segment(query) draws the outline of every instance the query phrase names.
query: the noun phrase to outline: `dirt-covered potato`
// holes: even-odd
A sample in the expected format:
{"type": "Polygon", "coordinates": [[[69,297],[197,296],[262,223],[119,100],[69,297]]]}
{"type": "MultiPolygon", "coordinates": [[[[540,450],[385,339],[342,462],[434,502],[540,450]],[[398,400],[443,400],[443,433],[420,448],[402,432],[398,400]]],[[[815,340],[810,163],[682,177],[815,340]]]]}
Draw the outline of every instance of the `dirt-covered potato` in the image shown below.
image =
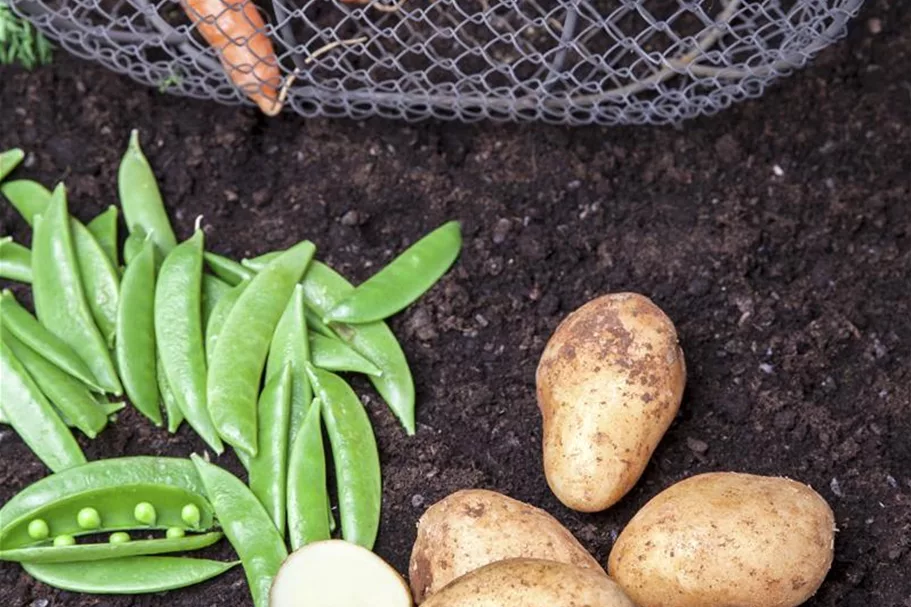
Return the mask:
{"type": "Polygon", "coordinates": [[[807,486],[788,479],[731,473],[711,473],[696,476],[673,485],[648,502],[634,517],[618,538],[609,557],[609,572],[640,607],[789,607],[801,604],[817,591],[832,563],[835,528],[832,510],[821,496],[807,486]]]}
{"type": "Polygon", "coordinates": [[[562,322],[548,342],[539,364],[536,378],[538,403],[543,419],[543,455],[546,478],[555,495],[568,507],[585,512],[602,511],[617,502],[631,489],[643,472],[656,447],[677,413],[685,384],[685,365],[673,322],[646,297],[632,293],[607,294],[589,302],[571,314],[562,322]]]}
{"type": "Polygon", "coordinates": [[[602,573],[592,569],[585,569],[562,563],[531,559],[511,559],[490,564],[457,579],[433,595],[424,603],[424,607],[636,607],[619,586],[602,573]]]}
{"type": "Polygon", "coordinates": [[[429,508],[419,521],[417,538],[412,551],[409,570],[410,582],[415,601],[419,603],[456,578],[490,563],[513,558],[533,558],[560,562],[591,569],[604,575],[602,567],[559,522],[545,511],[492,491],[482,490],[463,490],[452,494],[429,508]]]}

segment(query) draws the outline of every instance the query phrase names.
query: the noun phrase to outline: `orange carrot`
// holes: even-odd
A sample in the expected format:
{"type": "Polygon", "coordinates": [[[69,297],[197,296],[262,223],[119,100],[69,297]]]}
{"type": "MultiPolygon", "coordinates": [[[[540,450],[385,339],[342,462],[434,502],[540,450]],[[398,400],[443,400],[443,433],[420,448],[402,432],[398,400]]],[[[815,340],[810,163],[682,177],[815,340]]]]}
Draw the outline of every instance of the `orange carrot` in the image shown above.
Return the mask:
{"type": "Polygon", "coordinates": [[[181,4],[185,12],[197,27],[200,34],[216,51],[224,68],[232,82],[237,86],[269,116],[277,115],[282,110],[282,102],[279,97],[281,77],[273,45],[264,32],[265,24],[252,0],[183,0],[181,4]]]}

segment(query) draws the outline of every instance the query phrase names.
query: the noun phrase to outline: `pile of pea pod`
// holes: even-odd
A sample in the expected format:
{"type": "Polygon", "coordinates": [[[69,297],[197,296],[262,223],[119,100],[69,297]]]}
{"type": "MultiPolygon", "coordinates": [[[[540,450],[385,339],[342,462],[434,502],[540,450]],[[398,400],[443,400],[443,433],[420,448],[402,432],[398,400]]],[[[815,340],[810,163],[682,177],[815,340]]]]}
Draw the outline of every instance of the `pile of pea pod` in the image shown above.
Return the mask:
{"type": "Polygon", "coordinates": [[[238,564],[160,555],[204,548],[227,536],[244,567],[256,607],[267,605],[269,586],[288,550],[331,537],[335,531],[323,438],[325,428],[334,465],[341,538],[372,549],[379,526],[382,488],[379,456],[372,426],[359,397],[338,372],[364,373],[409,434],[415,432],[413,379],[403,352],[384,319],[404,309],[432,287],[456,260],[461,248],[460,224],[451,221],[427,235],[358,287],[315,258],[316,247],[308,241],[239,262],[206,250],[199,220],[191,238],[178,242],[163,204],[157,183],[134,130],[117,176],[120,205],[128,230],[121,252],[118,230],[119,210],[114,205],[85,225],[70,214],[63,184],[50,191],[32,180],[3,181],[24,156],[20,149],[0,153],[0,192],[33,228],[31,250],[7,237],[0,238],[0,278],[31,284],[34,316],[6,289],[0,298],[0,422],[9,424],[53,474],[23,490],[0,509],[0,560],[19,561],[32,577],[66,590],[110,594],[156,592],[202,582],[238,564]],[[123,396],[149,421],[174,433],[185,420],[217,456],[230,445],[248,472],[248,484],[204,458],[131,457],[88,462],[70,428],[94,439],[124,405],[123,396]]]}

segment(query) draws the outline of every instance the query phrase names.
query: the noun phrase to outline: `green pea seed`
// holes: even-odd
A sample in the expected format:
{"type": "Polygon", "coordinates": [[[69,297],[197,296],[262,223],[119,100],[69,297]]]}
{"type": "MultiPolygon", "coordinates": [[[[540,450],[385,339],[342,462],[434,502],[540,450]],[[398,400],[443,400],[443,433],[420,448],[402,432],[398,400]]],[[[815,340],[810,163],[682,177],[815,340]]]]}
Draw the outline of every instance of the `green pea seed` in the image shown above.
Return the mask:
{"type": "Polygon", "coordinates": [[[169,527],[166,532],[166,539],[176,539],[183,538],[186,534],[185,529],[178,527],[169,527]]]}
{"type": "Polygon", "coordinates": [[[200,522],[201,516],[199,509],[195,504],[186,504],[181,511],[181,519],[189,526],[194,528],[198,526],[200,522]]]}
{"type": "Polygon", "coordinates": [[[113,532],[109,537],[109,543],[114,544],[122,544],[127,543],[131,541],[130,535],[126,532],[113,532]]]}
{"type": "Polygon", "coordinates": [[[47,522],[42,519],[35,519],[29,523],[27,531],[30,538],[37,540],[43,540],[49,538],[50,531],[47,522]]]}
{"type": "Polygon", "coordinates": [[[134,518],[139,522],[146,525],[155,525],[157,518],[157,513],[153,505],[147,502],[139,502],[134,509],[134,518]]]}
{"type": "Polygon", "coordinates": [[[81,529],[90,530],[99,528],[101,525],[101,518],[97,510],[91,507],[87,507],[80,510],[77,515],[77,524],[81,529]]]}
{"type": "Polygon", "coordinates": [[[75,545],[76,542],[74,537],[71,535],[60,535],[55,537],[53,541],[53,545],[57,547],[68,546],[75,545]]]}

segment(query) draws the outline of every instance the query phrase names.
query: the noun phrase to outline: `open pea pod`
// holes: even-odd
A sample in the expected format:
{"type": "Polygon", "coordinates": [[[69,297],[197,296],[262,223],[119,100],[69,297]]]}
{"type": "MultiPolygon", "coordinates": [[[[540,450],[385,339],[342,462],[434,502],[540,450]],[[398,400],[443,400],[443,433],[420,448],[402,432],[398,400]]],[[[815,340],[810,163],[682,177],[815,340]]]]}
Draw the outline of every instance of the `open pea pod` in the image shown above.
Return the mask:
{"type": "Polygon", "coordinates": [[[29,575],[50,586],[69,591],[96,594],[142,594],[160,592],[194,585],[215,577],[236,566],[238,562],[227,562],[179,557],[157,556],[137,556],[93,562],[59,563],[24,563],[23,567],[29,575]]]}
{"type": "Polygon", "coordinates": [[[191,551],[207,547],[219,541],[224,535],[219,532],[211,532],[206,534],[190,535],[184,537],[136,540],[124,543],[93,543],[64,546],[43,545],[9,550],[0,550],[0,561],[39,563],[85,562],[128,557],[191,551]]]}
{"type": "Polygon", "coordinates": [[[92,462],[54,474],[36,482],[16,495],[0,509],[0,550],[10,550],[39,544],[46,539],[29,532],[29,525],[38,518],[45,523],[51,537],[132,529],[166,529],[172,527],[188,528],[197,531],[207,531],[215,526],[214,512],[195,469],[189,460],[163,457],[124,457],[92,462]],[[77,514],[84,508],[92,508],[98,512],[101,525],[93,529],[84,529],[78,525],[77,514]],[[158,514],[152,525],[136,520],[134,509],[138,503],[150,503],[158,514]]]}

